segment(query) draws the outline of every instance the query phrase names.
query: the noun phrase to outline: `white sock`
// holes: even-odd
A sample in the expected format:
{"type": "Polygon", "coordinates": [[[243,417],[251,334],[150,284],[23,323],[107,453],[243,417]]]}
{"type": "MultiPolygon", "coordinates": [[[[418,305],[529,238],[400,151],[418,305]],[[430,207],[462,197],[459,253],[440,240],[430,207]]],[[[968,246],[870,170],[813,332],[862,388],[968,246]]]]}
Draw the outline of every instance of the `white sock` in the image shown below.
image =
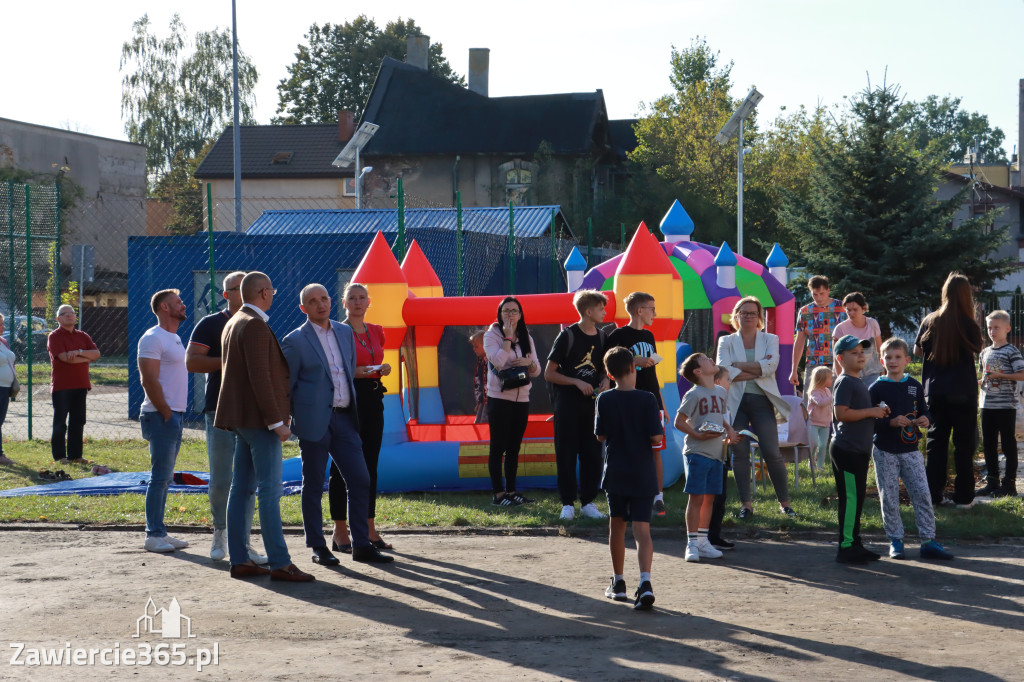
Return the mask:
{"type": "Polygon", "coordinates": [[[663,501],[664,496],[664,492],[660,492],[654,497],[655,501],[659,500],[663,501]]]}
{"type": "Polygon", "coordinates": [[[624,575],[620,574],[615,574],[613,580],[614,578],[614,582],[617,582],[621,580],[624,580],[624,575]]]}
{"type": "Polygon", "coordinates": [[[640,577],[640,581],[641,583],[645,582],[649,582],[651,580],[651,576],[650,572],[641,572],[640,577]]]}
{"type": "Polygon", "coordinates": [[[695,542],[697,541],[699,536],[697,532],[688,532],[687,535],[688,542],[695,542]]]}
{"type": "Polygon", "coordinates": [[[707,540],[709,532],[709,529],[705,528],[699,528],[697,534],[698,538],[701,540],[707,540]]]}

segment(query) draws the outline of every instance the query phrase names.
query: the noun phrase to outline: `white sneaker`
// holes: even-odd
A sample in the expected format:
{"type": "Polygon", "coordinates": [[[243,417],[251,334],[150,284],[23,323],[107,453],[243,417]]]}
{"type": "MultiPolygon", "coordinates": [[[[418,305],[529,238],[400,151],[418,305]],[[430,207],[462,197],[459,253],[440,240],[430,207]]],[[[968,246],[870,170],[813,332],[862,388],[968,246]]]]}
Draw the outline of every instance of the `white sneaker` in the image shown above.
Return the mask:
{"type": "Polygon", "coordinates": [[[166,553],[175,551],[175,547],[168,542],[167,541],[166,537],[147,537],[144,544],[144,550],[151,552],[166,553]]]}
{"type": "Polygon", "coordinates": [[[706,537],[698,539],[697,548],[700,558],[720,558],[723,556],[723,552],[715,548],[706,537]]]}
{"type": "Polygon", "coordinates": [[[562,508],[559,519],[562,520],[573,520],[575,516],[575,509],[573,505],[564,505],[562,508]]]}
{"type": "Polygon", "coordinates": [[[595,503],[592,502],[582,506],[580,512],[582,516],[592,519],[604,519],[608,517],[598,509],[595,503]]]}
{"type": "Polygon", "coordinates": [[[250,560],[254,563],[258,565],[265,565],[269,563],[268,557],[258,552],[249,544],[247,547],[247,552],[250,560]]]}
{"type": "Polygon", "coordinates": [[[225,558],[227,551],[227,540],[226,529],[214,529],[213,539],[210,551],[210,558],[215,561],[219,561],[225,558]]]}
{"type": "Polygon", "coordinates": [[[187,548],[189,545],[188,541],[175,538],[171,536],[167,535],[163,539],[175,549],[180,549],[187,548]]]}
{"type": "Polygon", "coordinates": [[[695,541],[688,541],[685,552],[685,561],[690,562],[699,562],[701,557],[698,547],[698,543],[695,541]]]}

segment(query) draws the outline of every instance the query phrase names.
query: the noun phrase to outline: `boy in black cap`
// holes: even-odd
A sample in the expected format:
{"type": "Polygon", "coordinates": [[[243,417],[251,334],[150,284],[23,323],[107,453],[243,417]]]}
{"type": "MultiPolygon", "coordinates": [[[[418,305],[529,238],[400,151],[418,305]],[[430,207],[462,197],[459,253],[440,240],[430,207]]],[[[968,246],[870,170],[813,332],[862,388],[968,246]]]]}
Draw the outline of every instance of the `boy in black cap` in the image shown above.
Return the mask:
{"type": "Polygon", "coordinates": [[[869,464],[871,459],[875,420],[889,416],[889,408],[883,405],[872,407],[869,391],[860,378],[860,374],[866,363],[865,349],[871,345],[871,340],[860,340],[850,334],[839,339],[834,346],[834,353],[843,371],[834,386],[834,419],[835,435],[830,448],[831,460],[838,495],[839,545],[836,561],[840,563],[861,563],[879,559],[880,555],[863,547],[860,537],[860,521],[863,505],[869,464]]]}

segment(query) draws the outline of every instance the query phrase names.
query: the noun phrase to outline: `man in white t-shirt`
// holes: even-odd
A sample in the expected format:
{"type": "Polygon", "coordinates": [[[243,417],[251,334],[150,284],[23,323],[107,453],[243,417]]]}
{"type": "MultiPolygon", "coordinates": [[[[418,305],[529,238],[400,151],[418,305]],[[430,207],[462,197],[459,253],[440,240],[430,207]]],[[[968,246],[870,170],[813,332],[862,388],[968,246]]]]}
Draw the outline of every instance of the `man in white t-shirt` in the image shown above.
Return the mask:
{"type": "Polygon", "coordinates": [[[146,530],[145,550],[153,552],[170,552],[187,546],[189,542],[168,536],[163,521],[167,494],[181,442],[183,417],[187,404],[188,376],[185,361],[185,348],[176,332],[180,324],[186,317],[186,309],[177,289],[167,289],[155,293],[151,300],[151,306],[159,323],[145,332],[138,342],[138,364],[145,397],[141,407],[140,422],[143,437],[149,442],[152,469],[145,498],[146,530]]]}

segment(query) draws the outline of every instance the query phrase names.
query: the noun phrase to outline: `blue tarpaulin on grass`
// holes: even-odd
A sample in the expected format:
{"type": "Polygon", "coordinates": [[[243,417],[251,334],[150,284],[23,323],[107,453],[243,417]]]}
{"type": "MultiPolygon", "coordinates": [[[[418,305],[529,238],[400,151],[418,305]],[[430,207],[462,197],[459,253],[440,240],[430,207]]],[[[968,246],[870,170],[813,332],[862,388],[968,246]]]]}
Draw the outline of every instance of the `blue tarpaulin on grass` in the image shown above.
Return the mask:
{"type": "MultiPolygon", "coordinates": [[[[142,472],[117,472],[105,475],[93,476],[67,481],[55,482],[34,486],[11,489],[0,491],[0,497],[18,497],[31,495],[48,496],[77,495],[115,495],[128,493],[145,494],[150,472],[142,472]]],[[[208,485],[179,485],[172,483],[169,488],[169,493],[183,493],[208,494],[208,485]]],[[[284,495],[299,494],[301,486],[301,481],[284,481],[284,495]]],[[[210,475],[206,472],[180,472],[188,473],[207,481],[210,475]]]]}

